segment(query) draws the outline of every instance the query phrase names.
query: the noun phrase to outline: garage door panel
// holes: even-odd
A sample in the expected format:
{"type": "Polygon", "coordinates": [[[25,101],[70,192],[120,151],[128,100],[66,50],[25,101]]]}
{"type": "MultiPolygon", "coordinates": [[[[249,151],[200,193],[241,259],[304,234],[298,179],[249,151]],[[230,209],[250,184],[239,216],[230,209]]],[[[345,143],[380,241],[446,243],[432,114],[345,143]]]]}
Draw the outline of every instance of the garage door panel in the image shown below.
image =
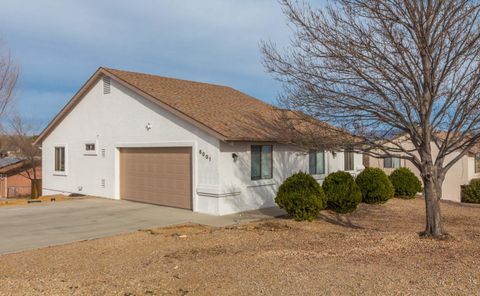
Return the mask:
{"type": "Polygon", "coordinates": [[[120,190],[121,198],[131,200],[175,207],[192,209],[192,204],[191,200],[192,194],[192,161],[191,148],[183,147],[167,148],[124,148],[120,149],[120,190]]]}

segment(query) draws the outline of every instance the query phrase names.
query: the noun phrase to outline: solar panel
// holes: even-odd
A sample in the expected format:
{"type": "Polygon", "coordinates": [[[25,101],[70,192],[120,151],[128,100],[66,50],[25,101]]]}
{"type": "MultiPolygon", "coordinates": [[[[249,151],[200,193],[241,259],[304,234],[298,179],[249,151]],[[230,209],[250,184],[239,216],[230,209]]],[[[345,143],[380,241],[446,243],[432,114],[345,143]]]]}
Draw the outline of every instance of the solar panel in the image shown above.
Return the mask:
{"type": "Polygon", "coordinates": [[[19,162],[25,160],[25,158],[19,157],[7,157],[3,158],[0,158],[0,168],[14,164],[19,162]]]}

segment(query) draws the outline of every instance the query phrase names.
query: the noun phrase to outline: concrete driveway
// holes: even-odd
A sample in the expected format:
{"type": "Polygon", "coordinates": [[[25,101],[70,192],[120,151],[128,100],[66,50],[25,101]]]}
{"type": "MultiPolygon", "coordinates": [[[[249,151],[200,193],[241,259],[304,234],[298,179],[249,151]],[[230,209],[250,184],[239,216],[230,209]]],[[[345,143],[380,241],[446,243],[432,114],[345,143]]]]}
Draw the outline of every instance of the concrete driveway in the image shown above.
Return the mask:
{"type": "Polygon", "coordinates": [[[155,227],[169,226],[177,224],[194,223],[215,226],[225,226],[241,222],[267,218],[283,214],[278,208],[273,208],[239,214],[224,216],[213,216],[195,213],[185,210],[125,201],[121,201],[96,198],[84,198],[75,200],[44,204],[33,204],[24,206],[0,207],[0,254],[9,253],[84,240],[103,237],[155,227]]]}

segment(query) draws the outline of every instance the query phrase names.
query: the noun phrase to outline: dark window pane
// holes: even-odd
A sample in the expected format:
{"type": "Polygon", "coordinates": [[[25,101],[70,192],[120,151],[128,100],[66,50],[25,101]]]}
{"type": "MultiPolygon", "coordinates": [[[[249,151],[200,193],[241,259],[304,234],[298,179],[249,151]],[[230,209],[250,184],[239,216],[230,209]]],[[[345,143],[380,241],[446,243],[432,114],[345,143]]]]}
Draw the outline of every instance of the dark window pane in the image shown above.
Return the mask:
{"type": "Polygon", "coordinates": [[[477,153],[475,156],[475,173],[479,173],[480,171],[480,153],[477,153]]]}
{"type": "Polygon", "coordinates": [[[59,167],[59,152],[57,147],[55,147],[55,171],[58,171],[59,167]]]}
{"type": "Polygon", "coordinates": [[[309,153],[309,173],[312,174],[316,174],[316,152],[313,150],[312,149],[309,153]]]}
{"type": "Polygon", "coordinates": [[[386,158],[384,158],[384,168],[392,168],[392,158],[390,157],[386,158]]]}
{"type": "Polygon", "coordinates": [[[268,145],[269,146],[262,146],[261,165],[261,178],[264,179],[268,179],[272,178],[272,146],[268,145]]]}
{"type": "Polygon", "coordinates": [[[256,180],[261,178],[261,146],[251,146],[251,178],[252,180],[256,180]]]}
{"type": "Polygon", "coordinates": [[[61,154],[60,169],[61,171],[65,171],[65,148],[63,147],[60,148],[61,154]]]}

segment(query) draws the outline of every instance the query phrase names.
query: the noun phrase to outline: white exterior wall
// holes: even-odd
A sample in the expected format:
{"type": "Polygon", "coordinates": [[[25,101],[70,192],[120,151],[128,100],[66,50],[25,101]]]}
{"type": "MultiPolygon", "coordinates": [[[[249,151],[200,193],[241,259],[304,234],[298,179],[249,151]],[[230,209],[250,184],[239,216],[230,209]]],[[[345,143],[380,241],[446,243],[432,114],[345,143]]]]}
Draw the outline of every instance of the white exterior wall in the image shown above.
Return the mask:
{"type": "MultiPolygon", "coordinates": [[[[273,179],[252,181],[250,177],[250,147],[252,143],[224,143],[208,133],[191,124],[117,83],[111,79],[111,93],[104,95],[102,81],[97,82],[78,104],[42,142],[42,157],[43,191],[44,195],[75,193],[115,199],[119,199],[119,147],[192,147],[192,202],[194,211],[216,215],[221,215],[274,206],[274,198],[280,184],[289,176],[299,171],[308,171],[308,153],[292,146],[273,144],[273,179]],[[55,174],[54,169],[54,147],[59,145],[66,146],[66,174],[55,174]],[[97,155],[85,155],[84,147],[86,142],[96,142],[97,155]],[[211,162],[200,155],[199,150],[211,156],[211,162]],[[235,163],[232,158],[232,152],[239,156],[235,163]],[[150,131],[146,127],[149,122],[151,126],[150,131]],[[105,148],[105,158],[101,155],[105,148]],[[106,185],[103,189],[102,179],[106,185]]],[[[330,152],[326,152],[326,173],[342,170],[344,164],[343,153],[339,152],[334,155],[330,152]]],[[[353,175],[362,169],[362,155],[356,154],[353,175]]],[[[314,176],[321,182],[325,175],[314,176]]]]}
{"type": "MultiPolygon", "coordinates": [[[[274,200],[278,188],[286,178],[299,171],[308,172],[308,152],[299,149],[293,146],[279,144],[265,143],[263,144],[273,145],[273,178],[266,180],[251,180],[251,160],[250,149],[251,145],[258,145],[263,143],[247,143],[243,142],[225,143],[221,142],[220,147],[220,168],[221,182],[220,186],[216,189],[218,193],[218,211],[223,214],[227,214],[261,208],[270,207],[275,205],[274,200]],[[238,156],[237,162],[233,160],[232,153],[236,153],[238,156]]],[[[339,152],[335,153],[335,157],[331,152],[325,152],[325,175],[316,175],[314,176],[321,184],[326,175],[332,172],[343,170],[344,164],[343,152],[339,152]]],[[[362,155],[355,153],[354,162],[354,166],[357,170],[350,172],[354,175],[363,169],[362,160],[362,155]]]]}
{"type": "MultiPolygon", "coordinates": [[[[97,82],[78,104],[48,136],[42,141],[43,172],[43,191],[45,195],[60,193],[77,193],[109,198],[119,199],[119,147],[136,147],[189,146],[193,148],[192,154],[193,178],[193,192],[197,186],[219,184],[219,140],[124,87],[111,79],[111,93],[104,95],[102,81],[97,82]],[[54,147],[58,144],[66,146],[66,175],[58,175],[54,174],[54,147]],[[84,146],[86,141],[97,141],[97,155],[84,155],[84,146]],[[211,156],[211,162],[201,157],[198,153],[200,149],[211,156]],[[105,188],[101,187],[102,179],[105,179],[105,188]],[[105,149],[105,158],[101,154],[101,149],[105,149]],[[147,123],[151,124],[151,130],[146,129],[147,123]]],[[[193,199],[193,209],[197,211],[198,205],[195,193],[193,199]]]]}

